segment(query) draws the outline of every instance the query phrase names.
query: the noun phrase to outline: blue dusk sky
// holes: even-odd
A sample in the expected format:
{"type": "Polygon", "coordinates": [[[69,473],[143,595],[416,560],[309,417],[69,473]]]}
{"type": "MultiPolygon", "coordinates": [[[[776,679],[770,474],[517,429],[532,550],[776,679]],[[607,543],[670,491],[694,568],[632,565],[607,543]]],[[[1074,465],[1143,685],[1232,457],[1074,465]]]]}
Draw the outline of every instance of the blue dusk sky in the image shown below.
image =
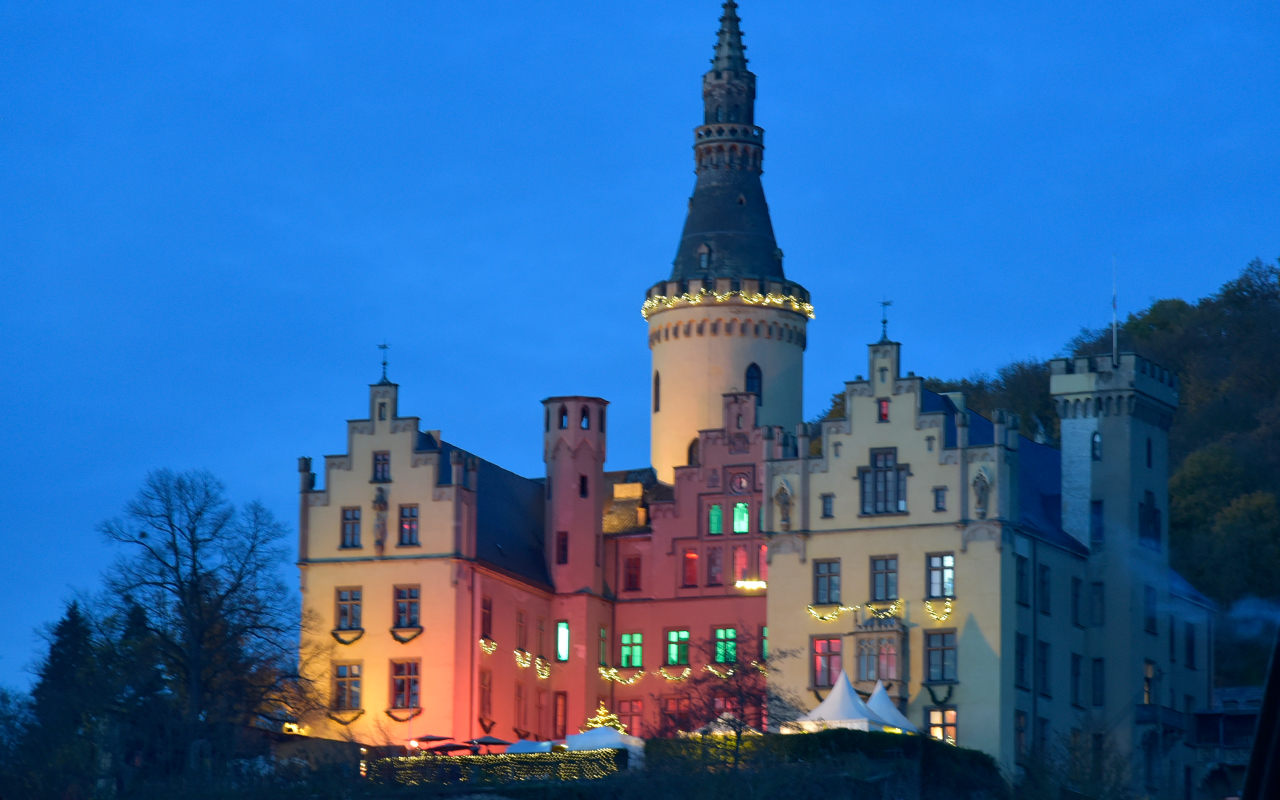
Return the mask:
{"type": "MultiPolygon", "coordinates": [[[[95,592],[112,555],[95,526],[121,509],[151,468],[209,468],[237,502],[259,497],[292,527],[296,524],[297,457],[343,452],[346,419],[365,414],[367,385],[379,378],[377,342],[392,343],[390,376],[401,385],[401,409],[461,447],[524,475],[541,475],[541,398],[557,394],[595,394],[611,400],[610,469],[647,465],[649,356],[640,308],[645,288],[668,275],[693,181],[691,139],[720,10],[717,1],[416,3],[246,2],[192,3],[18,2],[0,1],[0,411],[5,421],[0,496],[5,522],[0,601],[8,627],[0,644],[0,685],[26,687],[41,644],[36,632],[77,592],[95,592]]],[[[787,274],[813,292],[804,404],[812,418],[844,381],[865,370],[865,344],[879,337],[879,300],[891,298],[890,333],[904,344],[904,370],[952,378],[1055,352],[1082,327],[1107,323],[1115,253],[1122,315],[1162,296],[1203,297],[1255,258],[1280,255],[1280,5],[1273,2],[963,3],[744,0],[740,11],[758,91],[756,121],[768,131],[764,181],[787,274]]]]}

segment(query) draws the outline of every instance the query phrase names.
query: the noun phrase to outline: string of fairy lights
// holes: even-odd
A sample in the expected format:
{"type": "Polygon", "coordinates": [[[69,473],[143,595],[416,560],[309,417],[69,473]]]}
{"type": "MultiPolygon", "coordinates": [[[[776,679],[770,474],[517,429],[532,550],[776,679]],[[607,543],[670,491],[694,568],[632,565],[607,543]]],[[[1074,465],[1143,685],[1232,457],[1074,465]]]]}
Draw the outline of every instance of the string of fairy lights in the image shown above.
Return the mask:
{"type": "MultiPolygon", "coordinates": [[[[839,619],[842,614],[862,609],[876,619],[883,620],[896,616],[902,608],[902,601],[901,598],[892,601],[890,605],[882,608],[878,608],[870,603],[860,606],[846,606],[842,605],[826,606],[816,606],[811,604],[807,606],[808,613],[815,619],[821,622],[833,622],[839,619]]],[[[945,621],[951,616],[954,606],[954,598],[942,598],[943,604],[941,611],[936,610],[932,600],[924,600],[925,611],[936,621],[945,621]]]]}
{"type": "Polygon", "coordinates": [[[432,753],[375,760],[369,764],[368,770],[374,774],[392,773],[397,784],[407,785],[466,783],[485,784],[512,781],[563,781],[604,778],[619,771],[619,750],[603,749],[543,753],[467,755],[440,755],[432,753]]]}
{"type": "MultiPolygon", "coordinates": [[[[681,682],[686,681],[693,675],[692,667],[686,667],[681,671],[675,674],[669,674],[664,666],[651,673],[639,669],[629,677],[624,677],[618,668],[599,666],[598,671],[602,678],[606,680],[628,686],[636,684],[645,676],[649,674],[654,674],[670,682],[681,682]]],[[[723,680],[728,680],[736,674],[736,665],[723,669],[711,664],[703,666],[703,670],[723,680]]],[[[763,675],[768,675],[768,668],[754,659],[749,665],[763,675]]]]}
{"type": "Polygon", "coordinates": [[[646,320],[653,313],[662,308],[671,308],[681,301],[690,305],[697,305],[707,302],[723,303],[736,296],[744,303],[752,305],[788,307],[792,310],[802,313],[811,319],[815,316],[813,306],[792,295],[739,291],[732,291],[721,293],[703,288],[693,293],[686,292],[680,295],[666,296],[658,295],[649,298],[642,304],[641,314],[646,320]]]}

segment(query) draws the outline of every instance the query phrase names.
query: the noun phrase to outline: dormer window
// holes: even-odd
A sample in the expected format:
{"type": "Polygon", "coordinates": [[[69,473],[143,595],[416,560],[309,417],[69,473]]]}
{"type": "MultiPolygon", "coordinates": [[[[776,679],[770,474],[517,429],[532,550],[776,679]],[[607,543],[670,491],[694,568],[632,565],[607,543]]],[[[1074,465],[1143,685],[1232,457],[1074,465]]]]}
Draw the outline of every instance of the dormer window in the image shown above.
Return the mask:
{"type": "Polygon", "coordinates": [[[698,248],[699,260],[699,268],[704,271],[710,268],[711,250],[709,246],[704,244],[698,248]]]}
{"type": "Polygon", "coordinates": [[[889,422],[889,407],[890,401],[886,398],[882,398],[877,400],[878,414],[878,422],[889,422]]]}
{"type": "Polygon", "coordinates": [[[1091,456],[1093,461],[1102,461],[1102,438],[1100,432],[1095,432],[1092,434],[1091,445],[1091,456]]]}
{"type": "Polygon", "coordinates": [[[390,481],[390,456],[389,451],[379,451],[373,453],[373,480],[381,482],[390,481]]]}
{"type": "Polygon", "coordinates": [[[386,420],[386,408],[387,404],[384,402],[380,402],[378,405],[378,420],[386,420]]]}

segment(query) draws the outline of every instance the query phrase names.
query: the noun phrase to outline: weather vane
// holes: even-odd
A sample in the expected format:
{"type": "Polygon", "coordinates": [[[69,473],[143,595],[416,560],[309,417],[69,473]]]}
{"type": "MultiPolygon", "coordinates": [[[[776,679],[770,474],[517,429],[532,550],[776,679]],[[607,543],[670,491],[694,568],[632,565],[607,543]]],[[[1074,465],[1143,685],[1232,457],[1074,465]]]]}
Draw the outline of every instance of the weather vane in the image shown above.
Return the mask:
{"type": "Polygon", "coordinates": [[[887,341],[887,308],[893,305],[891,300],[883,299],[879,302],[882,307],[882,341],[887,341]]]}
{"type": "Polygon", "coordinates": [[[378,345],[378,347],[382,352],[382,360],[381,364],[382,368],[382,381],[385,382],[388,380],[387,375],[387,365],[388,367],[387,352],[390,345],[384,341],[384,343],[378,345]]]}

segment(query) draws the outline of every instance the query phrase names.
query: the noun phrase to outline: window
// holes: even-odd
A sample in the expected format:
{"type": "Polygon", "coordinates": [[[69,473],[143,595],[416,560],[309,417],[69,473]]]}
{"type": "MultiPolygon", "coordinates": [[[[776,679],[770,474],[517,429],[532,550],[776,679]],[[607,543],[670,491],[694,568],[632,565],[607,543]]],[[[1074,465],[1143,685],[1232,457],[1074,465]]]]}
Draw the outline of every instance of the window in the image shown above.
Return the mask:
{"type": "Polygon", "coordinates": [[[652,400],[653,406],[653,411],[656,413],[660,411],[660,374],[655,371],[653,381],[653,396],[652,400]]]}
{"type": "Polygon", "coordinates": [[[361,548],[360,526],[361,508],[342,508],[341,548],[361,548]]]}
{"type": "Polygon", "coordinates": [[[1155,497],[1153,492],[1147,490],[1144,494],[1144,501],[1139,504],[1139,533],[1140,543],[1153,549],[1160,549],[1162,531],[1161,512],[1155,505],[1155,497]]]}
{"type": "Polygon", "coordinates": [[[709,249],[701,249],[699,253],[699,268],[704,271],[709,268],[710,257],[710,253],[709,249]]]}
{"type": "Polygon", "coordinates": [[[537,648],[536,655],[541,656],[545,651],[545,620],[539,617],[537,625],[537,648]]]}
{"type": "Polygon", "coordinates": [[[667,639],[666,665],[673,666],[688,665],[689,630],[669,630],[666,635],[667,639]]]}
{"type": "Polygon", "coordinates": [[[744,534],[749,532],[750,522],[749,505],[745,502],[740,502],[735,504],[733,512],[733,534],[744,534]]]}
{"type": "Polygon", "coordinates": [[[352,710],[361,708],[361,665],[358,663],[334,664],[334,689],[332,699],[332,705],[335,710],[352,710]]]}
{"type": "Polygon", "coordinates": [[[479,713],[481,717],[487,719],[491,718],[492,712],[492,676],[490,671],[482,669],[479,673],[479,713]]]}
{"type": "Polygon", "coordinates": [[[565,406],[561,405],[559,409],[558,416],[558,428],[563,430],[568,428],[568,412],[565,406]]]}
{"type": "Polygon", "coordinates": [[[642,735],[643,705],[643,700],[620,700],[618,704],[618,716],[620,721],[625,727],[625,732],[630,735],[637,736],[642,735]]]}
{"type": "Polygon", "coordinates": [[[823,518],[830,518],[834,516],[833,511],[834,495],[829,493],[821,495],[821,513],[823,518]]]}
{"type": "Polygon", "coordinates": [[[420,545],[418,531],[418,505],[402,505],[399,507],[400,523],[399,546],[415,546],[420,545]]]}
{"type": "Polygon", "coordinates": [[[756,406],[762,406],[762,374],[760,368],[754,363],[747,368],[745,375],[745,392],[756,394],[756,406]]]}
{"type": "Polygon", "coordinates": [[[700,465],[700,439],[694,438],[690,443],[687,449],[687,465],[696,466],[700,465]]]}
{"type": "Polygon", "coordinates": [[[767,660],[769,656],[768,637],[768,626],[761,626],[760,642],[761,656],[762,660],[767,660]]]}
{"type": "Polygon", "coordinates": [[[872,601],[890,601],[898,599],[897,580],[897,561],[896,556],[887,556],[871,558],[872,576],[872,601]]]}
{"type": "Polygon", "coordinates": [[[757,572],[759,580],[767,582],[768,578],[768,544],[762,544],[759,546],[758,561],[758,568],[757,572]]]}
{"type": "Polygon", "coordinates": [[[707,586],[718,586],[723,585],[723,566],[722,549],[719,547],[709,547],[707,553],[707,586]]]}
{"type": "Polygon", "coordinates": [[[393,589],[395,603],[394,610],[395,628],[413,628],[419,626],[419,586],[398,586],[393,589]]]}
{"type": "Polygon", "coordinates": [[[687,730],[692,727],[690,719],[691,703],[690,699],[686,697],[670,697],[662,699],[663,726],[669,731],[687,730]]]}
{"type": "Polygon", "coordinates": [[[567,692],[556,692],[554,698],[552,728],[552,738],[559,739],[565,739],[567,723],[567,692]]]}
{"type": "Polygon", "coordinates": [[[715,628],[714,632],[715,650],[715,663],[736,663],[737,649],[735,628],[715,628]]]}
{"type": "Polygon", "coordinates": [[[589,409],[585,406],[581,407],[580,420],[580,430],[590,430],[590,414],[589,409]]]}
{"type": "Polygon", "coordinates": [[[947,598],[954,597],[954,554],[938,554],[928,556],[928,598],[947,598]]]}
{"type": "Polygon", "coordinates": [[[683,555],[683,587],[696,587],[698,578],[698,554],[696,550],[686,549],[683,555]]]}
{"type": "Polygon", "coordinates": [[[379,402],[378,405],[378,420],[382,421],[386,421],[387,405],[385,402],[379,402]]]}
{"type": "Polygon", "coordinates": [[[1026,634],[1020,633],[1015,633],[1015,685],[1020,688],[1025,689],[1030,689],[1027,674],[1027,644],[1028,642],[1026,634]]]}
{"type": "Polygon", "coordinates": [[[527,711],[525,697],[525,687],[523,683],[517,682],[515,685],[514,697],[515,715],[515,727],[521,730],[525,730],[527,725],[527,711]]]}
{"type": "Polygon", "coordinates": [[[527,634],[525,620],[525,615],[523,611],[516,611],[516,645],[519,650],[523,651],[527,651],[527,634]]]}
{"type": "Polygon", "coordinates": [[[1150,634],[1157,634],[1157,622],[1156,618],[1157,610],[1157,594],[1155,588],[1148,585],[1144,587],[1144,630],[1150,634]]]}
{"type": "Polygon", "coordinates": [[[820,638],[813,640],[813,686],[818,687],[829,687],[834,686],[842,670],[841,655],[841,638],[820,638]]]}
{"type": "Polygon", "coordinates": [[[940,740],[953,745],[957,744],[956,734],[957,712],[955,708],[943,707],[941,708],[930,708],[926,710],[929,734],[932,738],[940,740]]]}
{"type": "Polygon", "coordinates": [[[1015,749],[1018,756],[1026,755],[1027,751],[1027,727],[1028,717],[1026,712],[1020,711],[1015,711],[1015,749]]]}
{"type": "Polygon", "coordinates": [[[1082,668],[1083,659],[1081,655],[1073,653],[1071,655],[1071,669],[1070,678],[1071,682],[1070,691],[1071,703],[1075,706],[1082,706],[1081,690],[1082,668]]]}
{"type": "Polygon", "coordinates": [[[481,637],[492,640],[492,620],[493,616],[492,601],[491,597],[482,597],[481,612],[481,637]]]}
{"type": "Polygon", "coordinates": [[[886,398],[877,399],[878,422],[889,422],[889,405],[890,401],[886,398]]]}
{"type": "Polygon", "coordinates": [[[340,630],[361,630],[362,603],[361,598],[362,592],[360,588],[341,588],[336,590],[337,611],[336,618],[336,628],[340,630]]]}
{"type": "Polygon", "coordinates": [[[1051,595],[1050,588],[1051,584],[1050,579],[1050,567],[1046,564],[1038,564],[1038,581],[1037,600],[1040,613],[1047,616],[1050,614],[1050,603],[1051,595]]]}
{"type": "Polygon", "coordinates": [[[903,513],[907,512],[906,487],[909,469],[904,465],[899,465],[896,460],[896,448],[871,450],[871,466],[860,469],[861,506],[863,515],[903,513]]]}
{"type": "Polygon", "coordinates": [[[735,545],[733,549],[732,561],[733,579],[735,583],[741,581],[747,580],[748,570],[748,559],[746,546],[742,545],[735,545]]]}
{"type": "Polygon", "coordinates": [[[569,623],[566,621],[558,621],[556,624],[555,657],[557,661],[563,662],[568,661],[570,648],[570,634],[569,623]]]}
{"type": "Polygon", "coordinates": [[[1185,625],[1184,641],[1185,655],[1185,664],[1190,669],[1196,669],[1196,632],[1194,624],[1188,621],[1185,625]]]}
{"type": "Polygon", "coordinates": [[[1102,438],[1100,433],[1094,432],[1091,438],[1091,455],[1093,461],[1102,461],[1102,438]]]}
{"type": "Polygon", "coordinates": [[[1092,700],[1092,705],[1096,707],[1102,707],[1105,702],[1105,666],[1104,659],[1095,657],[1092,661],[1091,688],[1092,700]]]}
{"type": "Polygon", "coordinates": [[[624,579],[624,591],[639,591],[641,588],[641,556],[629,556],[625,558],[624,579]]]}
{"type": "Polygon", "coordinates": [[[579,492],[581,498],[587,498],[589,495],[589,483],[587,475],[580,475],[579,484],[579,492]]]}
{"type": "Polygon", "coordinates": [[[1024,556],[1017,556],[1015,562],[1015,590],[1016,602],[1020,605],[1029,606],[1030,602],[1029,591],[1029,574],[1028,576],[1029,564],[1028,559],[1024,556]]]}
{"type": "Polygon", "coordinates": [[[1090,621],[1092,626],[1099,627],[1105,625],[1105,590],[1104,583],[1100,582],[1092,582],[1091,587],[1090,616],[1090,621]]]}
{"type": "Polygon", "coordinates": [[[836,442],[832,444],[832,453],[835,458],[839,458],[841,455],[842,444],[840,442],[836,442]]]}
{"type": "Polygon", "coordinates": [[[1081,579],[1073,577],[1071,580],[1071,618],[1072,624],[1078,627],[1083,627],[1081,612],[1082,594],[1082,589],[1083,583],[1081,579]]]}
{"type": "Polygon", "coordinates": [[[814,561],[814,605],[838,605],[841,601],[840,572],[840,561],[814,561]]]}
{"type": "Polygon", "coordinates": [[[936,487],[933,489],[934,509],[936,511],[946,511],[946,499],[947,487],[936,487]]]}
{"type": "Polygon", "coordinates": [[[567,564],[569,556],[568,539],[568,531],[558,531],[556,534],[555,559],[557,564],[567,564]]]}
{"type": "Polygon", "coordinates": [[[419,708],[419,679],[420,673],[418,660],[392,661],[392,708],[401,709],[414,709],[419,708]]]}
{"type": "Polygon", "coordinates": [[[1049,719],[1042,717],[1037,717],[1035,721],[1034,742],[1034,746],[1037,753],[1044,754],[1048,752],[1049,733],[1049,719]]]}
{"type": "Polygon", "coordinates": [[[928,682],[949,682],[957,680],[956,650],[956,635],[954,631],[932,632],[926,634],[926,666],[928,682]]]}
{"type": "Polygon", "coordinates": [[[1050,655],[1049,643],[1038,639],[1036,643],[1035,670],[1036,687],[1039,694],[1046,697],[1050,697],[1050,681],[1049,677],[1050,655]]]}
{"type": "Polygon", "coordinates": [[[373,452],[373,481],[383,482],[390,481],[390,454],[386,451],[373,452]]]}
{"type": "Polygon", "coordinates": [[[642,633],[628,633],[621,636],[620,667],[625,668],[641,668],[643,664],[643,637],[642,633]]]}
{"type": "Polygon", "coordinates": [[[1104,507],[1102,500],[1092,500],[1090,506],[1090,539],[1091,549],[1095,552],[1101,551],[1105,542],[1104,507]]]}
{"type": "Polygon", "coordinates": [[[859,681],[874,681],[878,680],[893,681],[898,679],[897,668],[897,644],[892,638],[881,638],[879,639],[861,639],[857,645],[857,673],[859,681]]]}
{"type": "Polygon", "coordinates": [[[1155,663],[1150,660],[1145,660],[1143,670],[1143,705],[1152,705],[1155,701],[1155,663]]]}
{"type": "Polygon", "coordinates": [[[607,666],[608,645],[607,628],[602,625],[599,629],[599,666],[607,666]]]}
{"type": "Polygon", "coordinates": [[[1153,464],[1153,445],[1151,437],[1146,439],[1146,464],[1147,468],[1152,468],[1153,464]]]}
{"type": "Polygon", "coordinates": [[[708,514],[708,531],[709,535],[721,535],[723,532],[722,507],[718,504],[714,504],[709,507],[708,514]]]}

